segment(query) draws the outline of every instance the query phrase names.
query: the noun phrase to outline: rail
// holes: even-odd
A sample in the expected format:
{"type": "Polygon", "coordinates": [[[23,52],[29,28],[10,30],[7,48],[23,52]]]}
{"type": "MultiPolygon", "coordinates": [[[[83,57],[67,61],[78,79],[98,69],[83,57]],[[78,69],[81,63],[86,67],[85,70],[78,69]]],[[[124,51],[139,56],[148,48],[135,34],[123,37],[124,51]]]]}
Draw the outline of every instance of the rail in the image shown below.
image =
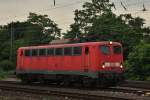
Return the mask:
{"type": "Polygon", "coordinates": [[[12,82],[0,81],[0,89],[3,90],[8,90],[13,92],[17,91],[16,92],[20,91],[18,92],[32,93],[32,94],[49,95],[60,96],[67,97],[80,99],[87,100],[98,100],[102,99],[109,100],[150,100],[150,97],[142,96],[140,96],[133,92],[128,92],[120,91],[118,88],[118,91],[114,89],[109,90],[101,89],[103,90],[98,89],[94,90],[96,89],[91,90],[89,89],[78,89],[72,88],[56,87],[47,86],[37,85],[33,85],[35,84],[29,85],[22,84],[19,82],[12,82]]]}

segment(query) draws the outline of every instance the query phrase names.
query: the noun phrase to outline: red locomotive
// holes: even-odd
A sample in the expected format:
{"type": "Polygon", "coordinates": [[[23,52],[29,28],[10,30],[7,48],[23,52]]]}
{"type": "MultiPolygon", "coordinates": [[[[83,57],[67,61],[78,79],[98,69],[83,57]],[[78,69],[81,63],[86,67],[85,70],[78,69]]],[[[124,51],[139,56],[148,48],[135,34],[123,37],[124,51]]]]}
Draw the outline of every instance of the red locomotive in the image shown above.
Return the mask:
{"type": "Polygon", "coordinates": [[[88,42],[84,43],[66,44],[48,45],[42,46],[38,46],[22,47],[18,49],[17,62],[16,74],[22,81],[29,82],[42,81],[49,80],[50,82],[54,82],[54,81],[59,83],[66,82],[68,83],[79,82],[86,84],[92,84],[96,83],[98,85],[105,85],[108,83],[117,83],[122,80],[123,68],[123,55],[122,46],[120,43],[116,42],[107,42],[103,41],[105,42],[88,42]]]}

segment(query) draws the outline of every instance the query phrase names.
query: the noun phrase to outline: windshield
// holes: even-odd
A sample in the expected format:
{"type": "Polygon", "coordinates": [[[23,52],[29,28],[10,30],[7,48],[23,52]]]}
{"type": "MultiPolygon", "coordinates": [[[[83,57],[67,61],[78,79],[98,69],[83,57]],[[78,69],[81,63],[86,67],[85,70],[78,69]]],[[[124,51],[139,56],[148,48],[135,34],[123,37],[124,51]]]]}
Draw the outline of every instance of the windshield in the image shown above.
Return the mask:
{"type": "Polygon", "coordinates": [[[122,50],[120,46],[114,46],[113,49],[114,54],[121,54],[122,52],[122,50]]]}
{"type": "Polygon", "coordinates": [[[100,45],[100,50],[103,54],[107,55],[110,54],[110,50],[109,46],[103,45],[101,47],[100,45]]]}

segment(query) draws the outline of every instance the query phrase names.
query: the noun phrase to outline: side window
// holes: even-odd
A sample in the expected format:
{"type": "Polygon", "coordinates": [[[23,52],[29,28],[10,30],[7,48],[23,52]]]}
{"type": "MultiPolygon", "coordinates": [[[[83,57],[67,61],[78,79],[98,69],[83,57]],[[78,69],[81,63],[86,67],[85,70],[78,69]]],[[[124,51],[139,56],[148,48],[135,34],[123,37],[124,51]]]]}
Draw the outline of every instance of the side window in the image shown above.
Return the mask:
{"type": "Polygon", "coordinates": [[[110,50],[109,46],[103,45],[101,47],[100,45],[100,50],[103,54],[107,55],[110,54],[110,50]]]}
{"type": "Polygon", "coordinates": [[[114,54],[121,54],[122,52],[122,50],[120,46],[114,46],[113,48],[114,54]]]}
{"type": "Polygon", "coordinates": [[[85,50],[85,54],[88,55],[89,53],[89,47],[86,47],[85,50]]]}
{"type": "Polygon", "coordinates": [[[81,55],[82,53],[82,47],[73,47],[73,55],[81,55]]]}
{"type": "Polygon", "coordinates": [[[64,48],[64,55],[69,55],[67,56],[72,55],[72,47],[68,47],[64,48]]]}
{"type": "Polygon", "coordinates": [[[36,49],[32,49],[32,56],[38,56],[38,50],[36,49]]]}
{"type": "Polygon", "coordinates": [[[25,54],[23,55],[27,56],[30,56],[31,52],[31,50],[25,50],[24,52],[25,54]]]}
{"type": "Polygon", "coordinates": [[[54,48],[50,48],[48,49],[47,50],[47,55],[49,56],[53,56],[54,54],[54,48]]]}
{"type": "Polygon", "coordinates": [[[46,49],[39,49],[39,56],[45,56],[46,54],[46,49]]]}
{"type": "Polygon", "coordinates": [[[56,48],[55,51],[55,55],[59,55],[57,56],[63,55],[63,49],[61,48],[56,48]]]}

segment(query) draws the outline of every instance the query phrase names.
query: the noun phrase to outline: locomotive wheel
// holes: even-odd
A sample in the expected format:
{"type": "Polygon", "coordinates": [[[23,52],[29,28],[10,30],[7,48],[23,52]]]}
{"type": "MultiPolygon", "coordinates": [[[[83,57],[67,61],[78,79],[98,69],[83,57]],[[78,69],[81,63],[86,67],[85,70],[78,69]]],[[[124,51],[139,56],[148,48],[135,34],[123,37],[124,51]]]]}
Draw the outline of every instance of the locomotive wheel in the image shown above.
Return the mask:
{"type": "Polygon", "coordinates": [[[70,83],[69,79],[65,79],[62,81],[62,85],[67,87],[70,86],[71,86],[71,81],[70,83]]]}
{"type": "Polygon", "coordinates": [[[108,87],[108,83],[104,80],[97,80],[99,79],[95,80],[95,86],[98,88],[104,88],[108,87]]]}
{"type": "Polygon", "coordinates": [[[40,84],[45,84],[47,82],[42,78],[38,78],[38,82],[42,83],[40,84]]]}
{"type": "Polygon", "coordinates": [[[31,84],[33,81],[26,78],[21,78],[21,82],[25,84],[31,84]]]}
{"type": "Polygon", "coordinates": [[[56,80],[57,85],[65,86],[69,86],[69,81],[68,83],[69,79],[69,76],[68,78],[65,76],[61,76],[61,78],[58,78],[57,82],[56,80]]]}
{"type": "Polygon", "coordinates": [[[83,87],[87,88],[92,87],[93,83],[92,85],[93,81],[93,80],[89,78],[83,78],[82,83],[83,87]]]}
{"type": "Polygon", "coordinates": [[[26,84],[30,84],[34,81],[30,76],[26,75],[21,75],[20,78],[22,83],[26,84]]]}

